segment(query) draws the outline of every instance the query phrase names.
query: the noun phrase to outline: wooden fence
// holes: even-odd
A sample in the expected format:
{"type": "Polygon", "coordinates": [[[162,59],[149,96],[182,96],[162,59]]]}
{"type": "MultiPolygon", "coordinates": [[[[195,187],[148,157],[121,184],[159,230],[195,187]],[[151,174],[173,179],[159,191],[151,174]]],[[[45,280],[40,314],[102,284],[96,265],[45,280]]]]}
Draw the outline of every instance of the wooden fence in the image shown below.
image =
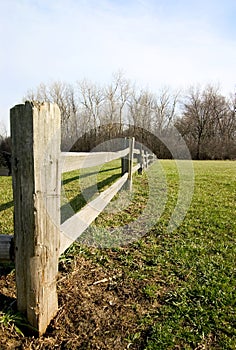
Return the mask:
{"type": "Polygon", "coordinates": [[[126,185],[127,190],[132,190],[132,173],[144,169],[155,159],[154,155],[134,148],[134,138],[129,139],[128,147],[118,152],[75,153],[69,152],[61,152],[60,148],[61,142],[61,120],[59,108],[55,104],[32,102],[27,102],[11,109],[10,115],[11,121],[12,153],[12,175],[14,206],[14,241],[12,236],[0,235],[0,261],[14,259],[16,271],[17,301],[18,310],[26,314],[30,324],[38,330],[39,335],[43,334],[51,320],[57,312],[58,306],[56,287],[58,270],[58,261],[59,257],[97,217],[120,189],[126,185]],[[120,178],[106,190],[71,217],[61,224],[60,217],[61,173],[74,170],[103,164],[120,157],[122,161],[122,173],[120,178]],[[70,228],[75,227],[76,222],[82,222],[74,233],[73,232],[68,236],[64,232],[70,232],[70,228]],[[139,163],[133,168],[133,157],[137,157],[139,163]]]}

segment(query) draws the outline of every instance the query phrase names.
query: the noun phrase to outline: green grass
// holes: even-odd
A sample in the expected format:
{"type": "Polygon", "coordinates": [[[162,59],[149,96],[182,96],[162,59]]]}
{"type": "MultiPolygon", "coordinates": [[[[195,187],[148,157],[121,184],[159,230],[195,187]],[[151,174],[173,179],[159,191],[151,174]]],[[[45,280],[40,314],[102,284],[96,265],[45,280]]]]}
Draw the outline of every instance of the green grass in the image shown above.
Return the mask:
{"type": "MultiPolygon", "coordinates": [[[[157,297],[161,306],[151,317],[149,333],[146,342],[145,349],[173,349],[177,347],[184,349],[235,349],[236,343],[235,303],[236,299],[235,261],[236,253],[235,245],[236,223],[236,171],[236,162],[195,162],[195,189],[192,203],[185,219],[180,227],[170,234],[166,234],[163,220],[168,220],[168,214],[161,220],[146,241],[146,245],[144,249],[158,271],[160,282],[165,281],[166,290],[161,297],[157,297]]],[[[176,178],[169,175],[173,166],[173,162],[163,162],[167,174],[170,200],[167,204],[166,213],[171,212],[170,208],[176,195],[176,178]]]]}
{"type": "Polygon", "coordinates": [[[63,194],[61,202],[62,206],[61,215],[61,222],[64,222],[69,216],[78,211],[90,201],[96,197],[100,192],[104,190],[120,177],[121,171],[121,160],[117,160],[112,162],[106,163],[101,167],[93,167],[86,169],[79,170],[71,172],[64,173],[62,177],[62,182],[63,194]]]}
{"type": "Polygon", "coordinates": [[[12,182],[11,177],[8,177],[0,176],[0,234],[13,234],[14,231],[13,226],[13,203],[12,186],[12,182]]]}
{"type": "MultiPolygon", "coordinates": [[[[168,232],[167,227],[177,201],[178,189],[178,174],[175,161],[161,161],[165,174],[166,182],[165,186],[158,180],[160,175],[157,169],[155,194],[161,201],[164,195],[167,201],[160,219],[156,221],[150,232],[127,246],[107,249],[98,249],[81,244],[91,242],[91,234],[95,240],[104,239],[102,229],[107,228],[106,233],[129,223],[141,213],[148,200],[148,181],[146,175],[134,177],[134,191],[129,203],[122,211],[117,209],[117,204],[124,194],[116,196],[116,205],[111,203],[105,212],[98,217],[91,229],[82,236],[79,245],[70,247],[74,255],[77,251],[107,268],[121,271],[131,281],[140,281],[142,298],[148,302],[149,308],[139,315],[139,322],[127,341],[137,348],[149,350],[165,349],[212,349],[227,350],[236,348],[236,247],[236,161],[194,161],[195,185],[192,201],[184,220],[178,228],[168,232]],[[100,237],[95,236],[98,229],[100,237]]],[[[5,233],[12,233],[12,207],[7,203],[11,203],[10,178],[1,178],[0,228],[5,233]]],[[[86,202],[79,192],[81,184],[77,184],[79,174],[64,174],[64,187],[67,199],[75,211],[82,207],[86,202]]],[[[99,172],[99,191],[109,185],[108,177],[113,182],[120,172],[119,163],[112,163],[113,170],[99,172]]],[[[84,180],[89,177],[84,173],[84,180]]]]}
{"type": "MultiPolygon", "coordinates": [[[[159,307],[150,309],[140,320],[139,332],[130,335],[131,339],[135,339],[134,344],[141,342],[144,349],[236,349],[236,320],[235,316],[236,286],[235,266],[236,258],[235,238],[236,230],[236,162],[194,162],[195,180],[195,189],[191,204],[184,220],[180,226],[172,232],[167,232],[168,223],[177,201],[178,187],[178,173],[173,161],[161,161],[167,178],[168,198],[163,214],[150,233],[125,249],[119,249],[115,261],[109,258],[109,251],[98,251],[94,256],[109,268],[121,267],[130,278],[131,284],[133,278],[147,281],[143,292],[146,298],[156,302],[159,307]]],[[[128,209],[129,216],[127,221],[127,212],[113,215],[102,214],[96,222],[96,226],[107,226],[112,227],[124,224],[140,209],[140,201],[145,204],[148,195],[147,188],[144,184],[147,179],[136,176],[134,180],[134,201],[128,209]]]]}
{"type": "Polygon", "coordinates": [[[23,337],[24,337],[24,334],[22,330],[24,330],[24,332],[29,331],[37,332],[37,330],[29,324],[25,316],[9,307],[10,308],[5,309],[2,311],[0,311],[0,325],[6,329],[10,330],[11,332],[15,332],[14,331],[23,337]]]}

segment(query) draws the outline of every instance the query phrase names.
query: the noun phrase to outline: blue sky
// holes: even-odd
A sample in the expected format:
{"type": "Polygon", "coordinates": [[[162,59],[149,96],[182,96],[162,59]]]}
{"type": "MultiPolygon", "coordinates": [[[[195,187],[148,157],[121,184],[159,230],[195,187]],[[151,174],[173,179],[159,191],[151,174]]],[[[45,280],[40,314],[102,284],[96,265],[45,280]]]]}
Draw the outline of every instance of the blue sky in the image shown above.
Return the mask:
{"type": "Polygon", "coordinates": [[[157,92],[162,86],[169,86],[174,89],[187,88],[191,85],[219,84],[224,95],[235,91],[236,87],[235,65],[236,61],[236,0],[230,0],[192,0],[119,0],[0,0],[0,109],[0,120],[8,126],[9,109],[21,101],[27,90],[37,87],[42,82],[49,83],[55,79],[72,83],[85,78],[98,83],[103,84],[111,81],[113,73],[123,69],[126,77],[141,87],[157,92]]]}

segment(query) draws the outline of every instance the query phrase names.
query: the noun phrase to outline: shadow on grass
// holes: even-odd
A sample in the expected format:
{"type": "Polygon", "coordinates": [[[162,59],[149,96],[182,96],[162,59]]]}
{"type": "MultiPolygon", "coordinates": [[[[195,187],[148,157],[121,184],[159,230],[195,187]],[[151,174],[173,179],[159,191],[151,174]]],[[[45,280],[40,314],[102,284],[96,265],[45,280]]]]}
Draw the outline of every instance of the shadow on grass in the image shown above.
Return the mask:
{"type": "Polygon", "coordinates": [[[98,190],[102,190],[105,186],[111,185],[113,183],[119,178],[120,178],[120,174],[115,174],[98,183],[94,185],[90,186],[84,190],[76,196],[69,202],[65,204],[61,207],[61,223],[62,223],[72,216],[73,216],[74,213],[78,212],[81,208],[85,206],[98,190]]]}
{"type": "MultiPolygon", "coordinates": [[[[98,171],[94,171],[96,172],[90,172],[83,174],[78,175],[74,177],[67,179],[66,179],[62,181],[63,185],[65,185],[76,180],[78,180],[82,178],[84,178],[89,176],[98,174],[98,171]]],[[[99,170],[99,173],[106,172],[118,169],[121,169],[121,167],[115,167],[113,168],[106,169],[102,170],[99,170]]]]}
{"type": "Polygon", "coordinates": [[[14,204],[14,203],[15,202],[11,201],[0,205],[0,212],[7,209],[11,208],[14,204]]]}

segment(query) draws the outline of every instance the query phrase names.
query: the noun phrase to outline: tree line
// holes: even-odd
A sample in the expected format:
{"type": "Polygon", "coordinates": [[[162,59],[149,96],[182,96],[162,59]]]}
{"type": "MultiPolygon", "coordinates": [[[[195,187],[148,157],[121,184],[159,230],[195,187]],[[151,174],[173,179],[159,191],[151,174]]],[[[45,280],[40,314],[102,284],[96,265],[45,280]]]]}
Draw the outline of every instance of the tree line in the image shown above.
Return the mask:
{"type": "Polygon", "coordinates": [[[173,155],[170,148],[180,150],[179,155],[181,159],[181,148],[184,140],[193,159],[236,159],[236,95],[232,93],[227,97],[222,95],[218,86],[208,85],[203,87],[197,86],[190,87],[186,93],[173,91],[169,88],[160,89],[157,94],[145,89],[139,89],[120,72],[114,74],[111,83],[104,86],[86,80],[78,81],[72,84],[59,81],[55,81],[50,84],[41,84],[35,89],[27,92],[23,100],[36,100],[57,103],[60,109],[62,117],[62,150],[83,151],[89,151],[106,140],[132,136],[149,148],[160,158],[171,158],[173,155]]]}

